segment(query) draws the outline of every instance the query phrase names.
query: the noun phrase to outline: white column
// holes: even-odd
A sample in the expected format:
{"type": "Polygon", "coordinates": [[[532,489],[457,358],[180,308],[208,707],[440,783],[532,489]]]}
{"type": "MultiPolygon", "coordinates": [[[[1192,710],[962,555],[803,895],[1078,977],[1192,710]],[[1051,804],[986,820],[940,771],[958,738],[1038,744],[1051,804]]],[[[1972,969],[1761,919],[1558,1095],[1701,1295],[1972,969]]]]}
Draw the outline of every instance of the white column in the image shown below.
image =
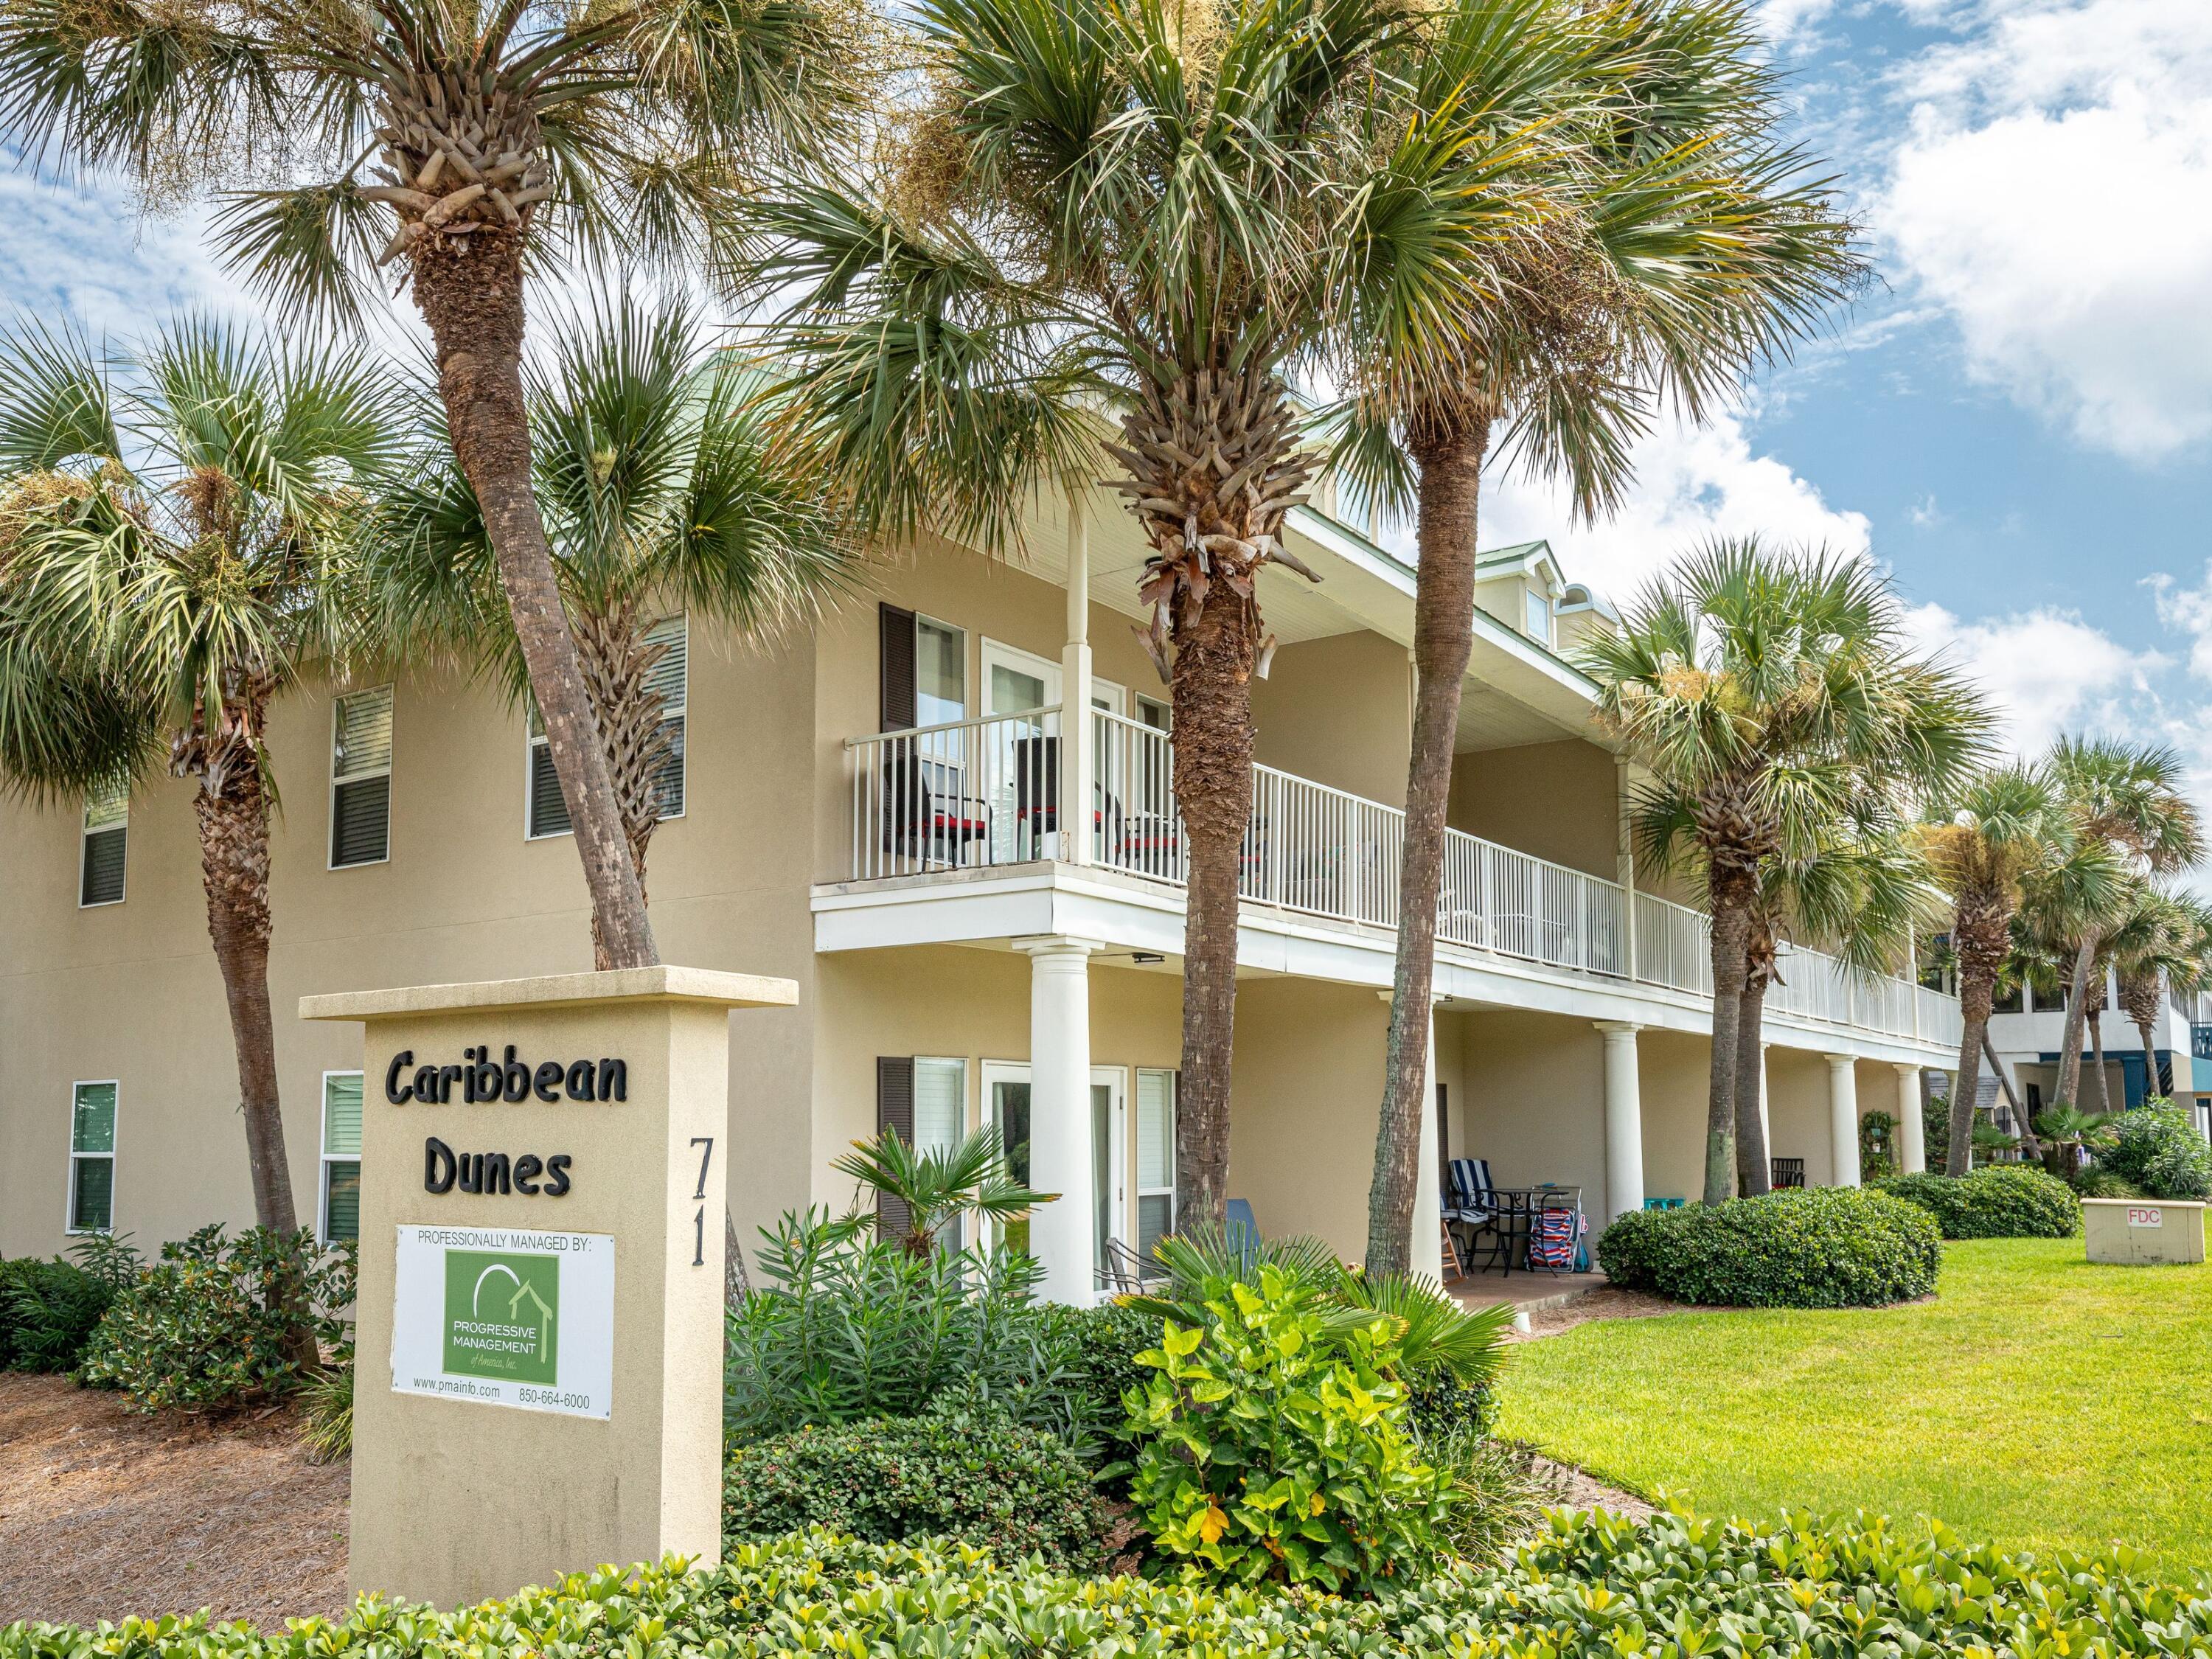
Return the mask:
{"type": "MultiPolygon", "coordinates": [[[[1413,1274],[1441,1281],[1443,1274],[1441,1177],[1437,1162],[1437,1072],[1434,1006],[1437,1000],[1432,996],[1428,1025],[1419,1127],[1420,1146],[1417,1166],[1417,1188],[1407,1257],[1413,1274]]],[[[1391,991],[1376,993],[1387,1006],[1394,1000],[1391,991]]]]}
{"type": "Polygon", "coordinates": [[[1856,1060],[1850,1054],[1832,1054],[1826,1055],[1829,1068],[1832,1173],[1832,1184],[1838,1187],[1856,1187],[1862,1184],[1858,1148],[1858,1114],[1856,1085],[1856,1060]]]}
{"type": "Polygon", "coordinates": [[[1760,1072],[1759,1082],[1759,1115],[1762,1141],[1769,1161],[1771,1181],[1771,1164],[1775,1152],[1771,1127],[1771,1067],[1768,1061],[1768,1053],[1773,1044],[1763,1041],[1760,1048],[1760,1072]]]}
{"type": "Polygon", "coordinates": [[[1030,1186],[1059,1196],[1032,1212],[1030,1226],[1030,1250],[1045,1272],[1039,1293],[1044,1300],[1089,1306],[1096,1298],[1095,1182],[1090,1077],[1091,1045],[1086,959],[1099,946],[1092,941],[1046,935],[1014,941],[1032,962],[1030,1024],[1030,1186]]]}
{"type": "Polygon", "coordinates": [[[1637,1035],[1641,1027],[1628,1022],[1597,1022],[1595,1027],[1603,1035],[1606,1190],[1602,1214],[1607,1218],[1642,1208],[1645,1199],[1641,1127],[1640,1088],[1637,1035]]]}
{"type": "Polygon", "coordinates": [[[1087,634],[1089,601],[1087,527],[1083,497],[1072,492],[1067,501],[1068,530],[1066,567],[1066,638],[1061,664],[1062,702],[1059,748],[1058,858],[1066,863],[1087,864],[1093,860],[1093,779],[1096,765],[1093,722],[1091,714],[1092,660],[1087,634]]]}
{"type": "Polygon", "coordinates": [[[1899,1121],[1898,1144],[1899,1173],[1905,1174],[1925,1173],[1924,1122],[1921,1101],[1921,1066],[1900,1063],[1896,1066],[1899,1081],[1897,1114],[1899,1121]]]}

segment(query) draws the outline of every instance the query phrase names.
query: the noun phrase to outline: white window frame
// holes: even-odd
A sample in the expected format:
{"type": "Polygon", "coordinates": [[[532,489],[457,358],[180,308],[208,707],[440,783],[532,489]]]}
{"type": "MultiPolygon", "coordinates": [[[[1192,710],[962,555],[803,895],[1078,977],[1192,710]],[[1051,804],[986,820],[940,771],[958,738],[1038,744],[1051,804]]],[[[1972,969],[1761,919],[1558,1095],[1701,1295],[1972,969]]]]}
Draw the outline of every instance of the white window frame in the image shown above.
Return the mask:
{"type": "Polygon", "coordinates": [[[1127,1179],[1131,1159],[1129,1140],[1134,1121],[1132,1113],[1132,1067],[1094,1065],[1089,1079],[1092,1087],[1104,1085],[1110,1089],[1108,1133],[1108,1168],[1093,1171],[1094,1183],[1102,1183],[1108,1195],[1108,1237],[1110,1242],[1133,1249],[1135,1215],[1127,1179]]]}
{"type": "Polygon", "coordinates": [[[1029,712],[1026,708],[995,712],[985,707],[990,702],[990,674],[994,664],[1036,675],[1042,684],[1042,700],[1036,707],[1047,708],[1056,707],[1064,700],[1060,663],[985,635],[980,641],[976,719],[991,719],[1029,712]]]}
{"type": "Polygon", "coordinates": [[[327,806],[326,869],[332,871],[371,868],[391,862],[392,803],[392,781],[396,757],[397,720],[396,684],[388,684],[349,691],[333,698],[330,744],[331,763],[327,806]],[[337,863],[337,792],[342,784],[362,781],[381,775],[387,781],[386,800],[386,853],[381,859],[337,863]],[[389,696],[392,729],[392,752],[382,769],[370,769],[340,775],[337,769],[343,705],[355,698],[382,691],[389,696]]]}
{"type": "Polygon", "coordinates": [[[1553,645],[1555,635],[1556,618],[1553,597],[1547,587],[1531,584],[1525,586],[1523,629],[1547,648],[1553,645]],[[1532,627],[1538,607],[1541,608],[1544,626],[1540,633],[1532,627]]]}
{"type": "MultiPolygon", "coordinates": [[[[995,1124],[993,1096],[994,1085],[1000,1081],[1032,1084],[1031,1065],[1027,1061],[1011,1061],[984,1059],[980,1063],[976,1124],[978,1127],[995,1124]]],[[[978,1218],[979,1245],[986,1250],[996,1248],[1000,1233],[999,1224],[991,1217],[978,1218]]],[[[1032,1085],[1032,1113],[1034,1103],[1032,1085]]]]}
{"type": "Polygon", "coordinates": [[[568,828],[540,832],[535,829],[532,805],[537,751],[542,745],[547,748],[550,760],[550,736],[543,730],[543,720],[532,697],[525,697],[526,762],[523,776],[523,816],[526,842],[540,842],[574,835],[573,817],[568,828]]]}
{"type": "Polygon", "coordinates": [[[661,811],[656,816],[656,823],[665,823],[684,817],[688,811],[689,797],[688,764],[690,745],[690,734],[688,720],[688,699],[690,650],[688,611],[678,611],[653,623],[647,632],[673,621],[680,625],[680,648],[683,653],[684,669],[678,694],[672,704],[665,700],[661,710],[661,720],[664,725],[670,720],[682,720],[684,723],[683,751],[678,761],[682,772],[681,786],[684,805],[674,812],[661,811]]]}
{"type": "Polygon", "coordinates": [[[74,1079],[70,1086],[69,1103],[70,1118],[68,1145],[69,1168],[64,1195],[64,1235],[70,1237],[112,1237],[115,1231],[117,1199],[114,1178],[120,1142],[120,1079],[74,1079]],[[106,1153],[78,1153],[74,1146],[74,1126],[78,1093],[84,1087],[109,1087],[114,1091],[115,1108],[111,1127],[111,1150],[106,1153]],[[82,1161],[103,1159],[110,1164],[110,1212],[106,1229],[81,1228],[75,1225],[77,1164],[82,1161]]]}
{"type": "Polygon", "coordinates": [[[1172,728],[1172,705],[1167,699],[1152,696],[1143,692],[1134,694],[1132,716],[1138,723],[1165,733],[1172,728]],[[1146,708],[1158,709],[1164,718],[1156,727],[1146,717],[1146,708]]]}
{"type": "Polygon", "coordinates": [[[129,833],[129,795],[127,788],[124,791],[122,817],[115,823],[100,824],[96,830],[91,822],[95,803],[88,793],[81,819],[78,908],[107,908],[125,902],[128,887],[127,865],[130,841],[129,833]],[[125,856],[124,891],[113,899],[87,902],[84,896],[86,868],[89,855],[89,842],[94,835],[114,833],[118,828],[123,834],[125,856]]]}
{"type": "Polygon", "coordinates": [[[1179,1082],[1175,1067],[1135,1067],[1131,1095],[1131,1248],[1140,1236],[1139,1206],[1143,1198],[1164,1196],[1168,1200],[1168,1234],[1173,1234],[1177,1224],[1176,1191],[1176,1127],[1180,1109],[1179,1082]],[[1162,1076],[1167,1080],[1169,1118],[1164,1148],[1167,1181],[1165,1186],[1143,1187],[1133,1144],[1139,1131],[1139,1097],[1145,1077],[1149,1074],[1162,1076]]]}
{"type": "Polygon", "coordinates": [[[328,1205],[330,1193],[329,1166],[334,1163],[351,1163],[356,1166],[357,1176],[363,1158],[359,1148],[352,1154],[332,1154],[328,1145],[328,1084],[332,1078],[350,1077],[362,1080],[364,1115],[367,1101],[364,1074],[362,1071],[337,1068],[323,1071],[319,1097],[319,1139],[318,1215],[317,1239],[326,1248],[331,1244],[328,1205]]]}

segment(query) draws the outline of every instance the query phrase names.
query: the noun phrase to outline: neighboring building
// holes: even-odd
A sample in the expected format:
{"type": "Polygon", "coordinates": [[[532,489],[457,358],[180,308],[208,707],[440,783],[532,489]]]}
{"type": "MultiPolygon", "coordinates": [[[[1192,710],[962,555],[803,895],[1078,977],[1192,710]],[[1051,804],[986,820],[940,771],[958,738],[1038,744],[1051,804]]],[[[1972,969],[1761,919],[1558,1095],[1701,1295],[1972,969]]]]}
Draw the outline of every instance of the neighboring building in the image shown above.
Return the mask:
{"type": "MultiPolygon", "coordinates": [[[[2171,995],[2162,1002],[2152,1045],[2158,1076],[2149,1079],[2139,1030],[2119,1006],[2117,988],[2108,974],[2104,1009],[2100,1017],[2105,1056],[2106,1098],[2114,1111],[2140,1105],[2151,1094],[2163,1095],[2192,1109],[2201,1128],[2212,1134],[2212,997],[2171,995]]],[[[2018,988],[1997,1003],[1990,1024],[1990,1040],[2023,1107],[2033,1117],[2057,1099],[2057,1077],[2063,1048],[2067,986],[2039,997],[2033,986],[2018,988]]],[[[2080,1106],[2098,1110],[2094,1053],[2085,1023],[2080,1106]]],[[[2003,1097],[1984,1057],[1980,1084],[1981,1104],[2003,1108],[2003,1097]]]]}
{"type": "MultiPolygon", "coordinates": [[[[667,690],[684,730],[649,872],[655,931],[668,961],[792,977],[799,1006],[733,1018],[730,1194],[742,1237],[788,1207],[854,1201],[830,1160],[888,1121],[930,1143],[994,1121],[1024,1151],[1033,1114],[1089,1113],[1096,1135],[1047,1137],[1091,1156],[1030,1177],[1097,1207],[1099,1233],[1141,1247],[1171,1225],[1183,897],[1164,695],[1132,632],[1143,544],[1102,492],[1086,538],[1047,515],[1023,564],[936,543],[871,572],[871,587],[804,636],[762,650],[679,625],[667,690]]],[[[1630,779],[1593,724],[1592,688],[1557,652],[1611,615],[1537,544],[1484,556],[1455,787],[1436,987],[1437,1151],[1487,1157],[1499,1184],[1579,1183],[1593,1218],[1700,1187],[1705,1118],[1709,966],[1702,916],[1630,881],[1622,810],[1630,779]]],[[[1280,647],[1255,695],[1260,768],[1244,881],[1231,1185],[1271,1236],[1309,1231],[1361,1255],[1384,1047],[1411,697],[1412,571],[1350,528],[1303,510],[1292,544],[1322,583],[1270,572],[1261,597],[1280,647]]],[[[303,994],[588,969],[584,887],[526,714],[479,685],[428,672],[301,692],[276,705],[270,730],[283,805],[272,857],[273,984],[291,1161],[302,1213],[333,1236],[351,1227],[361,1086],[354,1033],[284,1018],[303,994]]],[[[74,1229],[114,1228],[149,1244],[251,1213],[228,1027],[205,929],[189,786],[165,781],[78,810],[0,805],[6,887],[0,922],[0,1254],[53,1251],[74,1229]]],[[[1818,1183],[1855,1179],[1860,1107],[1894,1110],[1956,1047],[1956,1002],[1898,979],[1856,983],[1826,957],[1795,951],[1768,1001],[1771,1145],[1818,1183]]],[[[1433,1262],[1437,1228],[1424,1221],[1415,1247],[1433,1262]]]]}

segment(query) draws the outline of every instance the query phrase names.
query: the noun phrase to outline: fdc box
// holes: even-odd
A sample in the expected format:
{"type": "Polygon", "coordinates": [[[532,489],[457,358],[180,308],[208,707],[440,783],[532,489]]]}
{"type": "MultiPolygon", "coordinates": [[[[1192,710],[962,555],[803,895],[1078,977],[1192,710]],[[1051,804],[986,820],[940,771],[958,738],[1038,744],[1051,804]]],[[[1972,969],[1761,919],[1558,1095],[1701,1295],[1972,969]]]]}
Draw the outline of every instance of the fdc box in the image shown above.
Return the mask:
{"type": "Polygon", "coordinates": [[[2084,1199],[2086,1255],[2090,1261],[2122,1264],[2200,1263],[2205,1261],[2204,1203],[2198,1201],[2137,1199],[2084,1199]]]}
{"type": "Polygon", "coordinates": [[[361,1021],[365,1030],[349,1585],[452,1607],[605,1563],[653,1561],[669,1553],[719,1560],[725,1207],[731,1009],[794,1003],[793,981],[665,966],[515,981],[425,987],[304,998],[303,1018],[361,1021]]]}

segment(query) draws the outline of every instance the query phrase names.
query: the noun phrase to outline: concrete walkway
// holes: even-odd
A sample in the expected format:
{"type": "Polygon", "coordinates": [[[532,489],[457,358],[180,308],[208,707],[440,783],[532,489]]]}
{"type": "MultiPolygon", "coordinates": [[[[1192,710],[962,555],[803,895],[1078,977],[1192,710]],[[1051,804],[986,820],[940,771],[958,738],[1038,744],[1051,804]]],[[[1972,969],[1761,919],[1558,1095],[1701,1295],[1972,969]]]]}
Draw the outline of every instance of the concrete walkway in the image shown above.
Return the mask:
{"type": "Polygon", "coordinates": [[[1610,1281],[1600,1272],[1555,1275],[1540,1272],[1516,1272],[1508,1276],[1492,1273],[1478,1272],[1446,1280],[1445,1287],[1463,1306],[1472,1310],[1503,1304],[1513,1304],[1517,1314],[1528,1314],[1564,1306],[1588,1292],[1606,1287],[1610,1281]]]}

